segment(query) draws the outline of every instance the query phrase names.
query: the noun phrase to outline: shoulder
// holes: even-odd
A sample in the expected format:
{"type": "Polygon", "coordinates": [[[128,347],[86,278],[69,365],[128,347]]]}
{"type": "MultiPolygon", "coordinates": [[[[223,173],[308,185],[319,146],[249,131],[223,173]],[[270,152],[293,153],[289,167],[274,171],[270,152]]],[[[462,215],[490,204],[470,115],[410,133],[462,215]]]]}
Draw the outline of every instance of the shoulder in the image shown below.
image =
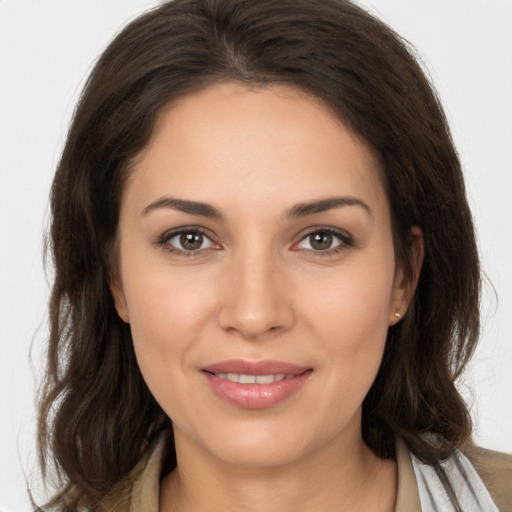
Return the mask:
{"type": "Polygon", "coordinates": [[[459,503],[461,510],[475,510],[475,504],[478,510],[497,510],[501,512],[512,512],[512,455],[498,452],[470,445],[463,449],[462,453],[458,450],[445,460],[439,462],[436,467],[422,462],[410,452],[402,441],[397,441],[398,489],[396,512],[403,511],[422,510],[422,506],[433,504],[437,506],[436,510],[445,510],[444,502],[459,503]],[[407,506],[404,506],[403,496],[408,497],[407,506]],[[402,481],[409,474],[408,483],[402,481]]]}
{"type": "Polygon", "coordinates": [[[98,508],[99,512],[158,512],[159,508],[159,492],[160,476],[164,457],[165,445],[165,440],[163,436],[149,452],[137,465],[130,474],[112,493],[107,496],[98,508]]]}
{"type": "Polygon", "coordinates": [[[462,452],[469,460],[479,475],[500,512],[512,512],[512,454],[503,453],[475,446],[470,446],[462,452]]]}

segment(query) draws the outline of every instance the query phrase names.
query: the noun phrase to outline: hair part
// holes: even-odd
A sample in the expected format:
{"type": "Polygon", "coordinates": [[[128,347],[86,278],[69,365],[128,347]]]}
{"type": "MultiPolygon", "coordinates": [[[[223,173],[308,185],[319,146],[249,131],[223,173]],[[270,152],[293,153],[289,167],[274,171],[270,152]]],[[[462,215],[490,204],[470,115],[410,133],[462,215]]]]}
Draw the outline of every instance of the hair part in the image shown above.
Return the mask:
{"type": "Polygon", "coordinates": [[[129,326],[118,317],[110,292],[120,205],[131,162],[148,143],[159,111],[172,100],[219,82],[236,81],[253,87],[276,83],[295,87],[323,101],[341,120],[368,143],[378,157],[391,210],[393,237],[397,262],[411,283],[413,277],[411,228],[418,225],[424,233],[425,257],[415,296],[404,319],[389,329],[383,361],[376,379],[363,404],[363,438],[378,457],[394,457],[395,437],[401,435],[418,458],[431,463],[441,460],[466,441],[471,433],[470,415],[454,384],[473,352],[478,337],[480,276],[475,238],[460,165],[439,100],[414,57],[411,48],[387,26],[347,0],[173,0],[145,14],[128,25],[110,44],[92,71],[75,112],[51,191],[51,245],[55,274],[49,310],[50,326],[47,372],[41,395],[38,429],[40,461],[45,474],[54,466],[60,476],[59,490],[44,510],[75,510],[83,506],[93,509],[116,489],[120,489],[139,460],[147,454],[163,434],[169,436],[167,468],[175,467],[171,423],[149,392],[136,362],[129,326]],[[436,443],[426,433],[437,434],[436,443]]]}

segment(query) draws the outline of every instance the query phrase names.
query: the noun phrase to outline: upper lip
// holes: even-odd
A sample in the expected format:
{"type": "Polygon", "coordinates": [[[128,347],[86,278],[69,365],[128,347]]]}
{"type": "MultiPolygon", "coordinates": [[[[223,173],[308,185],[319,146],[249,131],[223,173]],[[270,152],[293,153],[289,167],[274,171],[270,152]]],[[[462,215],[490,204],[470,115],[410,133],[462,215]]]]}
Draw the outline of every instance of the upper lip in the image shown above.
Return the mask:
{"type": "Polygon", "coordinates": [[[249,375],[271,375],[275,374],[298,375],[312,368],[276,360],[267,360],[253,361],[237,359],[235,360],[228,360],[211,364],[200,369],[204,371],[217,374],[223,373],[227,373],[249,375]]]}

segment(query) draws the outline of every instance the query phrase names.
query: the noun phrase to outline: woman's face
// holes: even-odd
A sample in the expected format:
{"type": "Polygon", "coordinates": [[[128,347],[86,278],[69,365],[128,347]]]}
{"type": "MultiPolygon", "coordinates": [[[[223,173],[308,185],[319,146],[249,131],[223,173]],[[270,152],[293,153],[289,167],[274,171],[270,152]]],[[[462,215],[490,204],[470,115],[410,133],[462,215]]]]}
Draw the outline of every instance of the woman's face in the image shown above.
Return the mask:
{"type": "Polygon", "coordinates": [[[130,324],[138,363],[150,390],[174,424],[178,452],[187,448],[232,464],[279,465],[341,445],[351,446],[360,440],[361,405],[379,369],[389,325],[396,321],[395,312],[406,308],[400,272],[395,271],[389,207],[376,161],[367,146],[315,99],[285,86],[253,88],[225,83],[179,99],[162,111],[149,144],[136,160],[122,200],[119,231],[119,279],[111,284],[119,315],[130,324]]]}

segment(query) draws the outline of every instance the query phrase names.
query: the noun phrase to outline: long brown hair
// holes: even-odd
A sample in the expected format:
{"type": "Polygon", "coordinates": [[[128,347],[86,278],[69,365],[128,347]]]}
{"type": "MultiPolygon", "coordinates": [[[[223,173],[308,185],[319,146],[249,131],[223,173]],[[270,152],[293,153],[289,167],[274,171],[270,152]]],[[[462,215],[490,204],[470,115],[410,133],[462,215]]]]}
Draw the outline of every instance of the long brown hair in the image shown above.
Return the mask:
{"type": "Polygon", "coordinates": [[[167,470],[175,466],[171,423],[149,392],[136,363],[129,327],[118,318],[108,286],[115,258],[115,244],[121,195],[131,162],[149,140],[157,112],[172,99],[219,82],[236,81],[257,86],[283,82],[319,98],[371,145],[379,159],[392,213],[392,227],[397,262],[411,279],[411,226],[419,226],[424,233],[425,256],[415,298],[404,320],[390,329],[381,368],[363,404],[363,434],[365,442],[380,458],[393,457],[396,435],[404,438],[412,451],[425,462],[435,463],[463,444],[471,433],[470,416],[454,384],[475,348],[479,329],[480,273],[472,219],[468,207],[460,165],[440,103],[408,44],[381,22],[346,0],[175,0],[149,12],[129,24],[106,49],[88,79],[73,120],[52,187],[50,248],[56,272],[50,303],[50,333],[46,379],[42,388],[39,417],[39,448],[43,474],[55,469],[60,478],[59,489],[44,510],[94,509],[113,489],[120,488],[132,469],[165,432],[168,437],[167,470]]]}

